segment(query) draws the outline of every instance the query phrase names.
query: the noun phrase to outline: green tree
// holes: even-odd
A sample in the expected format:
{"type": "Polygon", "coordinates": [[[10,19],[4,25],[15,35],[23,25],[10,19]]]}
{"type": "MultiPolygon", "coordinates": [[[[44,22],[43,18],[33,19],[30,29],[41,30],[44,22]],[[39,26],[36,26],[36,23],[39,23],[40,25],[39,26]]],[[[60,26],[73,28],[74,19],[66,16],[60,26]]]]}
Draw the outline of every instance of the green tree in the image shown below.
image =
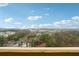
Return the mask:
{"type": "Polygon", "coordinates": [[[0,36],[0,47],[3,47],[5,42],[5,37],[4,36],[0,36]]]}
{"type": "Polygon", "coordinates": [[[48,34],[42,34],[39,38],[39,40],[44,42],[45,44],[46,42],[47,47],[51,47],[55,45],[54,44],[52,37],[48,34]]]}
{"type": "Polygon", "coordinates": [[[35,42],[37,38],[36,39],[36,34],[30,34],[32,35],[28,35],[27,38],[28,44],[29,42],[31,46],[34,47],[34,42],[35,42]]]}

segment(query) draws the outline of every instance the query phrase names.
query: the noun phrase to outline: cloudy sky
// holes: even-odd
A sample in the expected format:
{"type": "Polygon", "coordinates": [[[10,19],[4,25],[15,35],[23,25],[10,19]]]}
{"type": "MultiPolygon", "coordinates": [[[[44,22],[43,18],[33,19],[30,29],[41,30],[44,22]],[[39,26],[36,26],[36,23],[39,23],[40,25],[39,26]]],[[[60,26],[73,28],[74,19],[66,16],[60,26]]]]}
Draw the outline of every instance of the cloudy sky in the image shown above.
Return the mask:
{"type": "Polygon", "coordinates": [[[0,2],[0,28],[79,28],[79,4],[37,4],[39,3],[35,4],[20,3],[15,3],[17,4],[13,3],[12,4],[10,3],[5,3],[1,4],[0,2]]]}

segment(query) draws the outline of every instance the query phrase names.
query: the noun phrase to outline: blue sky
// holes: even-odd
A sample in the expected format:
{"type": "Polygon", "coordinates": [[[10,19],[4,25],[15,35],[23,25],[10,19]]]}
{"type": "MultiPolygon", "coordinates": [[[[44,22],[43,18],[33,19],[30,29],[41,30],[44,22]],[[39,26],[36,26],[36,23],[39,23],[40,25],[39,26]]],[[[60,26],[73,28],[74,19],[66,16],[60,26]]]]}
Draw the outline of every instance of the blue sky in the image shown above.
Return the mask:
{"type": "Polygon", "coordinates": [[[46,3],[42,4],[44,3],[38,3],[40,4],[36,3],[37,4],[31,3],[7,3],[1,4],[0,2],[0,28],[79,28],[79,4],[57,4],[51,3],[51,4],[46,3]]]}

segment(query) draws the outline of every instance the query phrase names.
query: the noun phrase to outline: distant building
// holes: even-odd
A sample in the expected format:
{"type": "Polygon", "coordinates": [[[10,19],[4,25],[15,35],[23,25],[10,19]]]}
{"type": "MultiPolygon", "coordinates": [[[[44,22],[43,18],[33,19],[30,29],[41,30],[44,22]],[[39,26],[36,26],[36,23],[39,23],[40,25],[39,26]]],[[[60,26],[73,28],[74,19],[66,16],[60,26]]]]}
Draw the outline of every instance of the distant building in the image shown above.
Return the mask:
{"type": "Polygon", "coordinates": [[[0,35],[7,37],[9,36],[7,35],[11,35],[15,34],[15,32],[7,31],[5,32],[0,32],[0,35]]]}

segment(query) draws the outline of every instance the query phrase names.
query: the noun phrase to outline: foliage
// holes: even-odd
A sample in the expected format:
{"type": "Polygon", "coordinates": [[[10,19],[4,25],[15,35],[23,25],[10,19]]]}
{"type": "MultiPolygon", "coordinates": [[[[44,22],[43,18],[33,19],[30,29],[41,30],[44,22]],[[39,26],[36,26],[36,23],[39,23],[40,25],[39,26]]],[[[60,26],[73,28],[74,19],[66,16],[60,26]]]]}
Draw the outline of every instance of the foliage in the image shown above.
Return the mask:
{"type": "Polygon", "coordinates": [[[4,36],[0,36],[0,47],[4,46],[5,41],[5,37],[4,36]]]}
{"type": "Polygon", "coordinates": [[[42,32],[44,33],[39,32],[40,34],[41,35],[36,35],[39,33],[37,32],[32,32],[28,30],[27,31],[25,30],[19,30],[21,31],[17,31],[15,34],[11,35],[9,35],[6,39],[4,36],[0,36],[0,46],[4,46],[6,40],[7,41],[13,41],[11,40],[15,41],[15,42],[20,40],[20,39],[24,40],[25,38],[26,43],[30,43],[31,45],[31,47],[33,47],[37,46],[37,43],[42,44],[40,43],[45,43],[47,47],[79,47],[79,31],[77,30],[70,30],[64,31],[63,29],[63,31],[49,32],[50,31],[46,32],[42,32]]]}

